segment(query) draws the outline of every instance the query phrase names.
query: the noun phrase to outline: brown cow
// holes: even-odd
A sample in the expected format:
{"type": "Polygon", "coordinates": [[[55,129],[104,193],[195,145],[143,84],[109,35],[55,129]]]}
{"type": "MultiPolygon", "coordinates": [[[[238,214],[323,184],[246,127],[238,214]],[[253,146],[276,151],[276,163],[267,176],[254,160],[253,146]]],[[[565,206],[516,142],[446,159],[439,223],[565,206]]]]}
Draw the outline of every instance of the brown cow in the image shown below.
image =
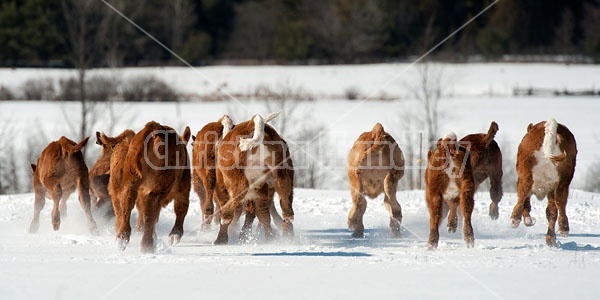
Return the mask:
{"type": "Polygon", "coordinates": [[[364,237],[363,216],[366,210],[367,202],[364,196],[375,198],[382,193],[385,193],[384,204],[390,216],[390,235],[399,236],[402,217],[401,207],[396,198],[397,184],[404,174],[404,159],[403,154],[397,143],[392,136],[385,131],[381,124],[377,122],[370,132],[365,132],[360,135],[351,148],[347,161],[347,172],[351,188],[351,193],[353,205],[348,217],[348,228],[353,231],[352,237],[364,237]]]}
{"type": "MultiPolygon", "coordinates": [[[[255,213],[264,229],[267,240],[271,237],[271,218],[270,213],[269,190],[274,189],[278,193],[283,214],[282,230],[285,237],[293,234],[293,227],[292,223],[294,215],[292,207],[293,197],[293,180],[294,172],[292,162],[287,144],[272,127],[264,123],[274,118],[277,114],[272,114],[264,118],[259,115],[254,116],[251,120],[238,124],[224,137],[218,150],[217,179],[216,195],[221,206],[221,225],[215,244],[224,244],[228,242],[228,236],[227,229],[234,217],[234,212],[245,203],[250,201],[255,206],[250,211],[252,218],[255,213]]],[[[248,229],[247,224],[241,233],[248,229]]]]}
{"type": "Polygon", "coordinates": [[[92,234],[97,235],[98,233],[96,224],[91,213],[88,170],[81,150],[86,144],[89,137],[84,138],[81,142],[77,143],[63,136],[57,141],[51,142],[42,152],[37,162],[37,166],[31,163],[33,174],[33,187],[35,194],[34,213],[29,232],[33,233],[37,232],[39,225],[39,215],[45,204],[47,192],[54,202],[52,213],[52,224],[55,231],[59,230],[61,214],[66,217],[67,210],[66,201],[72,192],[77,189],[79,193],[79,200],[87,219],[89,229],[92,234]]]}
{"type": "Polygon", "coordinates": [[[483,133],[471,134],[464,137],[460,140],[459,144],[467,143],[470,144],[470,161],[473,171],[473,175],[475,182],[475,191],[480,184],[488,178],[490,179],[490,197],[492,202],[489,207],[489,216],[494,220],[498,219],[499,213],[498,203],[501,201],[503,195],[502,186],[502,178],[503,174],[502,165],[502,154],[500,149],[494,138],[498,130],[498,126],[496,122],[492,122],[488,130],[487,134],[483,133]]]}
{"type": "Polygon", "coordinates": [[[110,218],[114,216],[114,211],[108,189],[108,185],[110,176],[110,160],[115,145],[124,139],[131,139],[135,135],[134,131],[128,129],[116,137],[109,137],[100,132],[96,132],[96,143],[102,147],[102,151],[101,155],[89,172],[90,182],[90,194],[93,206],[97,209],[105,206],[109,206],[107,212],[106,210],[105,218],[110,218]]]}
{"type": "Polygon", "coordinates": [[[577,150],[575,138],[566,126],[559,124],[553,119],[545,122],[541,122],[535,125],[529,124],[527,131],[519,146],[516,165],[518,176],[517,189],[518,199],[511,216],[512,228],[518,227],[522,218],[526,226],[533,226],[536,219],[530,216],[531,207],[530,198],[533,194],[540,200],[547,196],[548,200],[546,212],[548,223],[548,230],[546,236],[546,243],[550,246],[556,246],[555,224],[558,217],[559,233],[564,236],[568,236],[569,226],[566,210],[569,188],[575,169],[577,150]]]}
{"type": "MultiPolygon", "coordinates": [[[[216,122],[212,122],[207,124],[198,132],[196,136],[192,136],[193,141],[192,162],[192,185],[199,198],[203,216],[202,221],[202,230],[208,230],[214,217],[217,222],[220,222],[220,207],[214,193],[216,182],[216,175],[217,147],[222,139],[234,126],[233,122],[228,115],[225,115],[216,122]],[[217,207],[215,211],[215,203],[217,207]]],[[[270,209],[271,215],[276,226],[281,228],[282,220],[273,203],[270,209]]],[[[242,212],[241,207],[236,211],[233,224],[236,223],[242,212]]],[[[251,226],[253,218],[248,214],[245,221],[246,227],[251,226]]],[[[271,188],[269,195],[272,202],[274,192],[271,188]]],[[[250,206],[248,210],[252,210],[252,206],[250,206]]]]}
{"type": "Polygon", "coordinates": [[[425,194],[430,216],[430,231],[428,243],[428,249],[437,249],[439,238],[439,227],[442,218],[444,201],[449,205],[450,210],[448,214],[448,232],[455,232],[457,228],[457,208],[459,204],[463,215],[463,235],[467,247],[474,247],[473,229],[471,223],[471,216],[474,206],[474,198],[475,184],[469,154],[469,150],[461,145],[468,147],[468,143],[458,144],[454,133],[450,133],[443,139],[438,140],[436,147],[428,151],[428,163],[425,175],[426,190],[425,194]]]}
{"type": "Polygon", "coordinates": [[[138,209],[139,227],[143,227],[143,234],[141,244],[141,252],[153,252],[155,227],[161,208],[167,205],[174,198],[175,202],[174,207],[176,217],[175,223],[169,235],[173,246],[179,242],[183,233],[183,224],[189,205],[189,196],[191,185],[191,176],[189,168],[189,161],[186,146],[190,136],[190,131],[188,126],[180,138],[172,128],[151,121],[129,141],[125,139],[115,146],[111,160],[109,190],[115,208],[117,240],[120,249],[124,250],[129,241],[131,232],[130,220],[132,208],[136,205],[138,209]]]}

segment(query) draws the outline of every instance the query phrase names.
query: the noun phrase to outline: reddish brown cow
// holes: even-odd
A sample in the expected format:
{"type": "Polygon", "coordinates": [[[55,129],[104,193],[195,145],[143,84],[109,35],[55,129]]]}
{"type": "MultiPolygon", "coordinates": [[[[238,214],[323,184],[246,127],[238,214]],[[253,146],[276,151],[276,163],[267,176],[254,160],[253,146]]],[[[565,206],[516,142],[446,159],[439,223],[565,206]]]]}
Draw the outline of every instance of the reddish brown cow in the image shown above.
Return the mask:
{"type": "Polygon", "coordinates": [[[141,246],[142,252],[153,252],[155,227],[161,208],[167,205],[173,198],[175,202],[174,207],[176,217],[175,223],[169,235],[173,246],[179,242],[183,233],[183,224],[189,205],[189,196],[191,185],[191,176],[189,168],[189,161],[186,146],[190,136],[190,131],[188,126],[180,138],[172,128],[150,121],[146,126],[131,139],[125,139],[115,146],[111,160],[109,190],[115,208],[117,240],[120,247],[123,251],[129,242],[131,231],[130,220],[132,208],[136,205],[138,209],[139,227],[143,227],[141,246]]]}
{"type": "Polygon", "coordinates": [[[46,193],[50,196],[54,202],[52,213],[52,224],[55,231],[59,230],[61,219],[61,214],[66,217],[67,211],[66,201],[72,192],[77,189],[79,193],[79,200],[87,219],[89,229],[92,234],[98,235],[97,226],[92,216],[90,207],[89,182],[88,170],[81,150],[86,144],[89,138],[88,137],[77,143],[63,136],[57,141],[51,142],[42,152],[37,162],[37,166],[33,164],[31,165],[33,173],[33,187],[35,194],[34,213],[29,232],[33,233],[37,232],[39,225],[39,215],[45,204],[46,193]]]}
{"type": "Polygon", "coordinates": [[[467,247],[474,247],[473,229],[471,223],[471,216],[474,206],[474,198],[475,184],[468,149],[463,146],[468,144],[458,144],[454,133],[450,133],[443,139],[438,140],[436,147],[428,151],[428,163],[425,175],[426,191],[426,200],[430,215],[430,231],[428,243],[428,249],[437,249],[439,238],[439,227],[442,218],[444,201],[449,205],[450,210],[448,214],[448,232],[455,232],[457,228],[457,208],[459,204],[463,215],[463,235],[467,247]]]}
{"type": "Polygon", "coordinates": [[[404,174],[404,158],[402,152],[394,138],[384,130],[381,124],[377,123],[371,131],[362,133],[355,142],[349,153],[347,161],[347,171],[350,184],[353,206],[348,217],[348,228],[353,231],[352,237],[364,237],[363,216],[366,210],[367,202],[364,196],[375,198],[382,193],[385,193],[384,204],[390,216],[390,235],[399,236],[402,217],[401,207],[396,198],[397,184],[404,174]]]}
{"type": "Polygon", "coordinates": [[[192,185],[199,198],[203,216],[202,221],[202,230],[208,230],[215,214],[215,206],[213,201],[213,197],[216,184],[216,156],[217,152],[216,148],[218,143],[234,126],[233,122],[228,115],[224,115],[219,121],[209,123],[202,128],[193,138],[192,163],[192,185]]]}
{"type": "MultiPolygon", "coordinates": [[[[227,229],[234,217],[234,211],[250,200],[254,206],[250,211],[252,218],[255,213],[264,229],[267,240],[271,237],[269,190],[273,188],[278,193],[283,214],[283,222],[282,226],[283,234],[288,236],[293,234],[293,227],[292,222],[294,215],[292,207],[293,197],[293,180],[294,172],[292,162],[287,144],[271,126],[264,124],[276,116],[272,114],[264,119],[259,115],[254,116],[251,120],[236,125],[223,139],[218,151],[217,181],[216,194],[221,207],[221,226],[215,244],[223,244],[228,242],[228,236],[227,229]]],[[[244,227],[242,233],[249,228],[244,227]]]]}
{"type": "Polygon", "coordinates": [[[108,185],[110,176],[110,160],[115,145],[124,139],[131,139],[135,134],[135,132],[131,130],[126,130],[117,137],[109,137],[100,132],[96,132],[96,143],[102,147],[102,151],[101,155],[89,172],[90,182],[90,193],[93,206],[97,209],[105,206],[109,206],[104,217],[109,218],[115,215],[108,189],[108,185]]]}
{"type": "Polygon", "coordinates": [[[530,216],[531,207],[530,198],[533,194],[540,200],[547,196],[548,200],[546,215],[548,222],[548,230],[546,236],[546,243],[550,246],[556,246],[556,240],[555,225],[558,217],[559,233],[564,236],[568,236],[569,226],[566,209],[570,184],[574,174],[576,161],[577,149],[575,138],[566,126],[559,124],[553,119],[545,122],[540,122],[535,125],[529,124],[527,131],[519,146],[516,165],[518,176],[517,188],[518,200],[512,212],[511,219],[513,228],[518,227],[522,219],[526,226],[533,226],[536,219],[530,216]]]}
{"type": "Polygon", "coordinates": [[[498,126],[496,122],[492,122],[487,133],[470,134],[462,138],[459,144],[468,144],[470,152],[470,161],[472,168],[476,191],[480,184],[488,178],[490,179],[490,197],[492,202],[489,207],[489,216],[494,220],[498,219],[499,213],[498,203],[501,201],[503,193],[502,188],[502,178],[503,174],[502,165],[502,154],[500,149],[494,138],[498,130],[498,126]]]}

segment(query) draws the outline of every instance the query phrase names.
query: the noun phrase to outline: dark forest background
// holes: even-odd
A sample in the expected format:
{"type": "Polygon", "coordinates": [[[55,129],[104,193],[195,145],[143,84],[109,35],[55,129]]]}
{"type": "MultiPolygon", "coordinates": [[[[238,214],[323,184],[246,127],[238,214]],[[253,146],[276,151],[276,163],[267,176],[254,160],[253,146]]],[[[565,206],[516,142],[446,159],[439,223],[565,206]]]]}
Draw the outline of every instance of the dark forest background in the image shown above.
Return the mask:
{"type": "MultiPolygon", "coordinates": [[[[277,0],[108,0],[111,4],[186,60],[195,65],[222,63],[356,63],[400,60],[422,54],[493,2],[488,0],[277,0]]],[[[0,0],[0,66],[73,67],[84,52],[86,67],[112,67],[181,64],[176,58],[134,27],[99,0],[0,0]]],[[[502,0],[439,48],[434,57],[439,60],[466,61],[474,57],[484,60],[495,60],[506,54],[521,55],[560,55],[583,56],[597,62],[600,55],[600,3],[596,0],[502,0]]]]}

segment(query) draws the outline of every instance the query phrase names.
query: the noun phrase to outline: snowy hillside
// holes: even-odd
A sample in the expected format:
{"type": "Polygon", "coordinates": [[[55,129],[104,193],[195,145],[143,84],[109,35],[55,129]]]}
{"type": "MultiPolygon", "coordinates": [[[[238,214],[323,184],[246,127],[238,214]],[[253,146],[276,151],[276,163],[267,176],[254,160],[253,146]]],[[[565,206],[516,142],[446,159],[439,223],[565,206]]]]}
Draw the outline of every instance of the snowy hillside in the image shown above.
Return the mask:
{"type": "MultiPolygon", "coordinates": [[[[236,94],[253,92],[256,87],[261,85],[275,88],[279,85],[289,84],[300,87],[320,98],[327,98],[332,96],[343,97],[345,90],[355,88],[362,94],[369,95],[389,81],[382,90],[386,95],[397,96],[406,95],[406,83],[411,83],[417,71],[407,63],[313,66],[211,66],[192,69],[185,67],[166,67],[126,68],[114,70],[104,69],[92,70],[89,75],[108,75],[112,77],[124,79],[144,75],[152,75],[164,80],[184,93],[206,94],[213,93],[219,87],[232,94],[236,94]]],[[[591,89],[600,87],[600,67],[596,65],[529,64],[490,63],[482,64],[449,64],[441,63],[436,65],[442,72],[450,88],[449,93],[461,96],[473,96],[488,95],[511,96],[514,87],[529,88],[527,87],[560,89],[591,89]]],[[[0,83],[8,88],[17,88],[28,79],[59,78],[75,77],[75,71],[55,69],[0,69],[0,83]]]]}
{"type": "MultiPolygon", "coordinates": [[[[398,192],[398,198],[404,213],[402,238],[390,239],[387,232],[388,217],[381,198],[370,201],[365,217],[366,239],[352,239],[345,225],[351,202],[348,191],[297,190],[294,204],[296,212],[296,237],[291,241],[278,240],[270,243],[260,241],[243,245],[212,246],[211,242],[216,236],[216,228],[207,234],[197,231],[200,221],[198,199],[193,197],[185,226],[186,232],[180,245],[172,248],[165,247],[156,255],[141,255],[139,251],[140,236],[135,234],[125,253],[115,250],[113,224],[101,224],[101,236],[93,237],[88,234],[82,212],[75,197],[69,200],[69,215],[58,233],[51,231],[48,203],[42,214],[40,232],[33,235],[26,233],[33,207],[33,194],[0,196],[0,270],[0,293],[3,299],[159,299],[163,298],[252,299],[397,299],[402,298],[455,299],[464,297],[478,299],[594,299],[597,295],[597,277],[600,266],[600,195],[572,190],[567,210],[572,234],[567,238],[559,237],[560,248],[552,249],[545,246],[545,202],[534,201],[532,213],[538,221],[535,227],[511,229],[508,218],[516,199],[514,194],[506,194],[500,205],[500,220],[492,221],[487,215],[489,194],[477,193],[473,220],[476,242],[474,249],[465,248],[461,233],[447,234],[442,224],[439,250],[427,252],[428,215],[422,192],[414,191],[398,192]]],[[[165,243],[174,219],[171,205],[162,211],[157,234],[165,243]]]]}

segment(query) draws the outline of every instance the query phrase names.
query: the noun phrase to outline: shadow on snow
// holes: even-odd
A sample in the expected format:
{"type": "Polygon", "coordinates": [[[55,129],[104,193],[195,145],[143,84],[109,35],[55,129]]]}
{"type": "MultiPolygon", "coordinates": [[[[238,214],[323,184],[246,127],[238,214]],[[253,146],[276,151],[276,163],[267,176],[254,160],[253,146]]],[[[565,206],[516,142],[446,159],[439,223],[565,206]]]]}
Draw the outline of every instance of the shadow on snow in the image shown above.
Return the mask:
{"type": "Polygon", "coordinates": [[[346,252],[342,251],[328,252],[318,251],[320,252],[290,252],[268,253],[255,253],[251,256],[290,256],[311,257],[369,257],[373,255],[361,252],[346,252]]]}

